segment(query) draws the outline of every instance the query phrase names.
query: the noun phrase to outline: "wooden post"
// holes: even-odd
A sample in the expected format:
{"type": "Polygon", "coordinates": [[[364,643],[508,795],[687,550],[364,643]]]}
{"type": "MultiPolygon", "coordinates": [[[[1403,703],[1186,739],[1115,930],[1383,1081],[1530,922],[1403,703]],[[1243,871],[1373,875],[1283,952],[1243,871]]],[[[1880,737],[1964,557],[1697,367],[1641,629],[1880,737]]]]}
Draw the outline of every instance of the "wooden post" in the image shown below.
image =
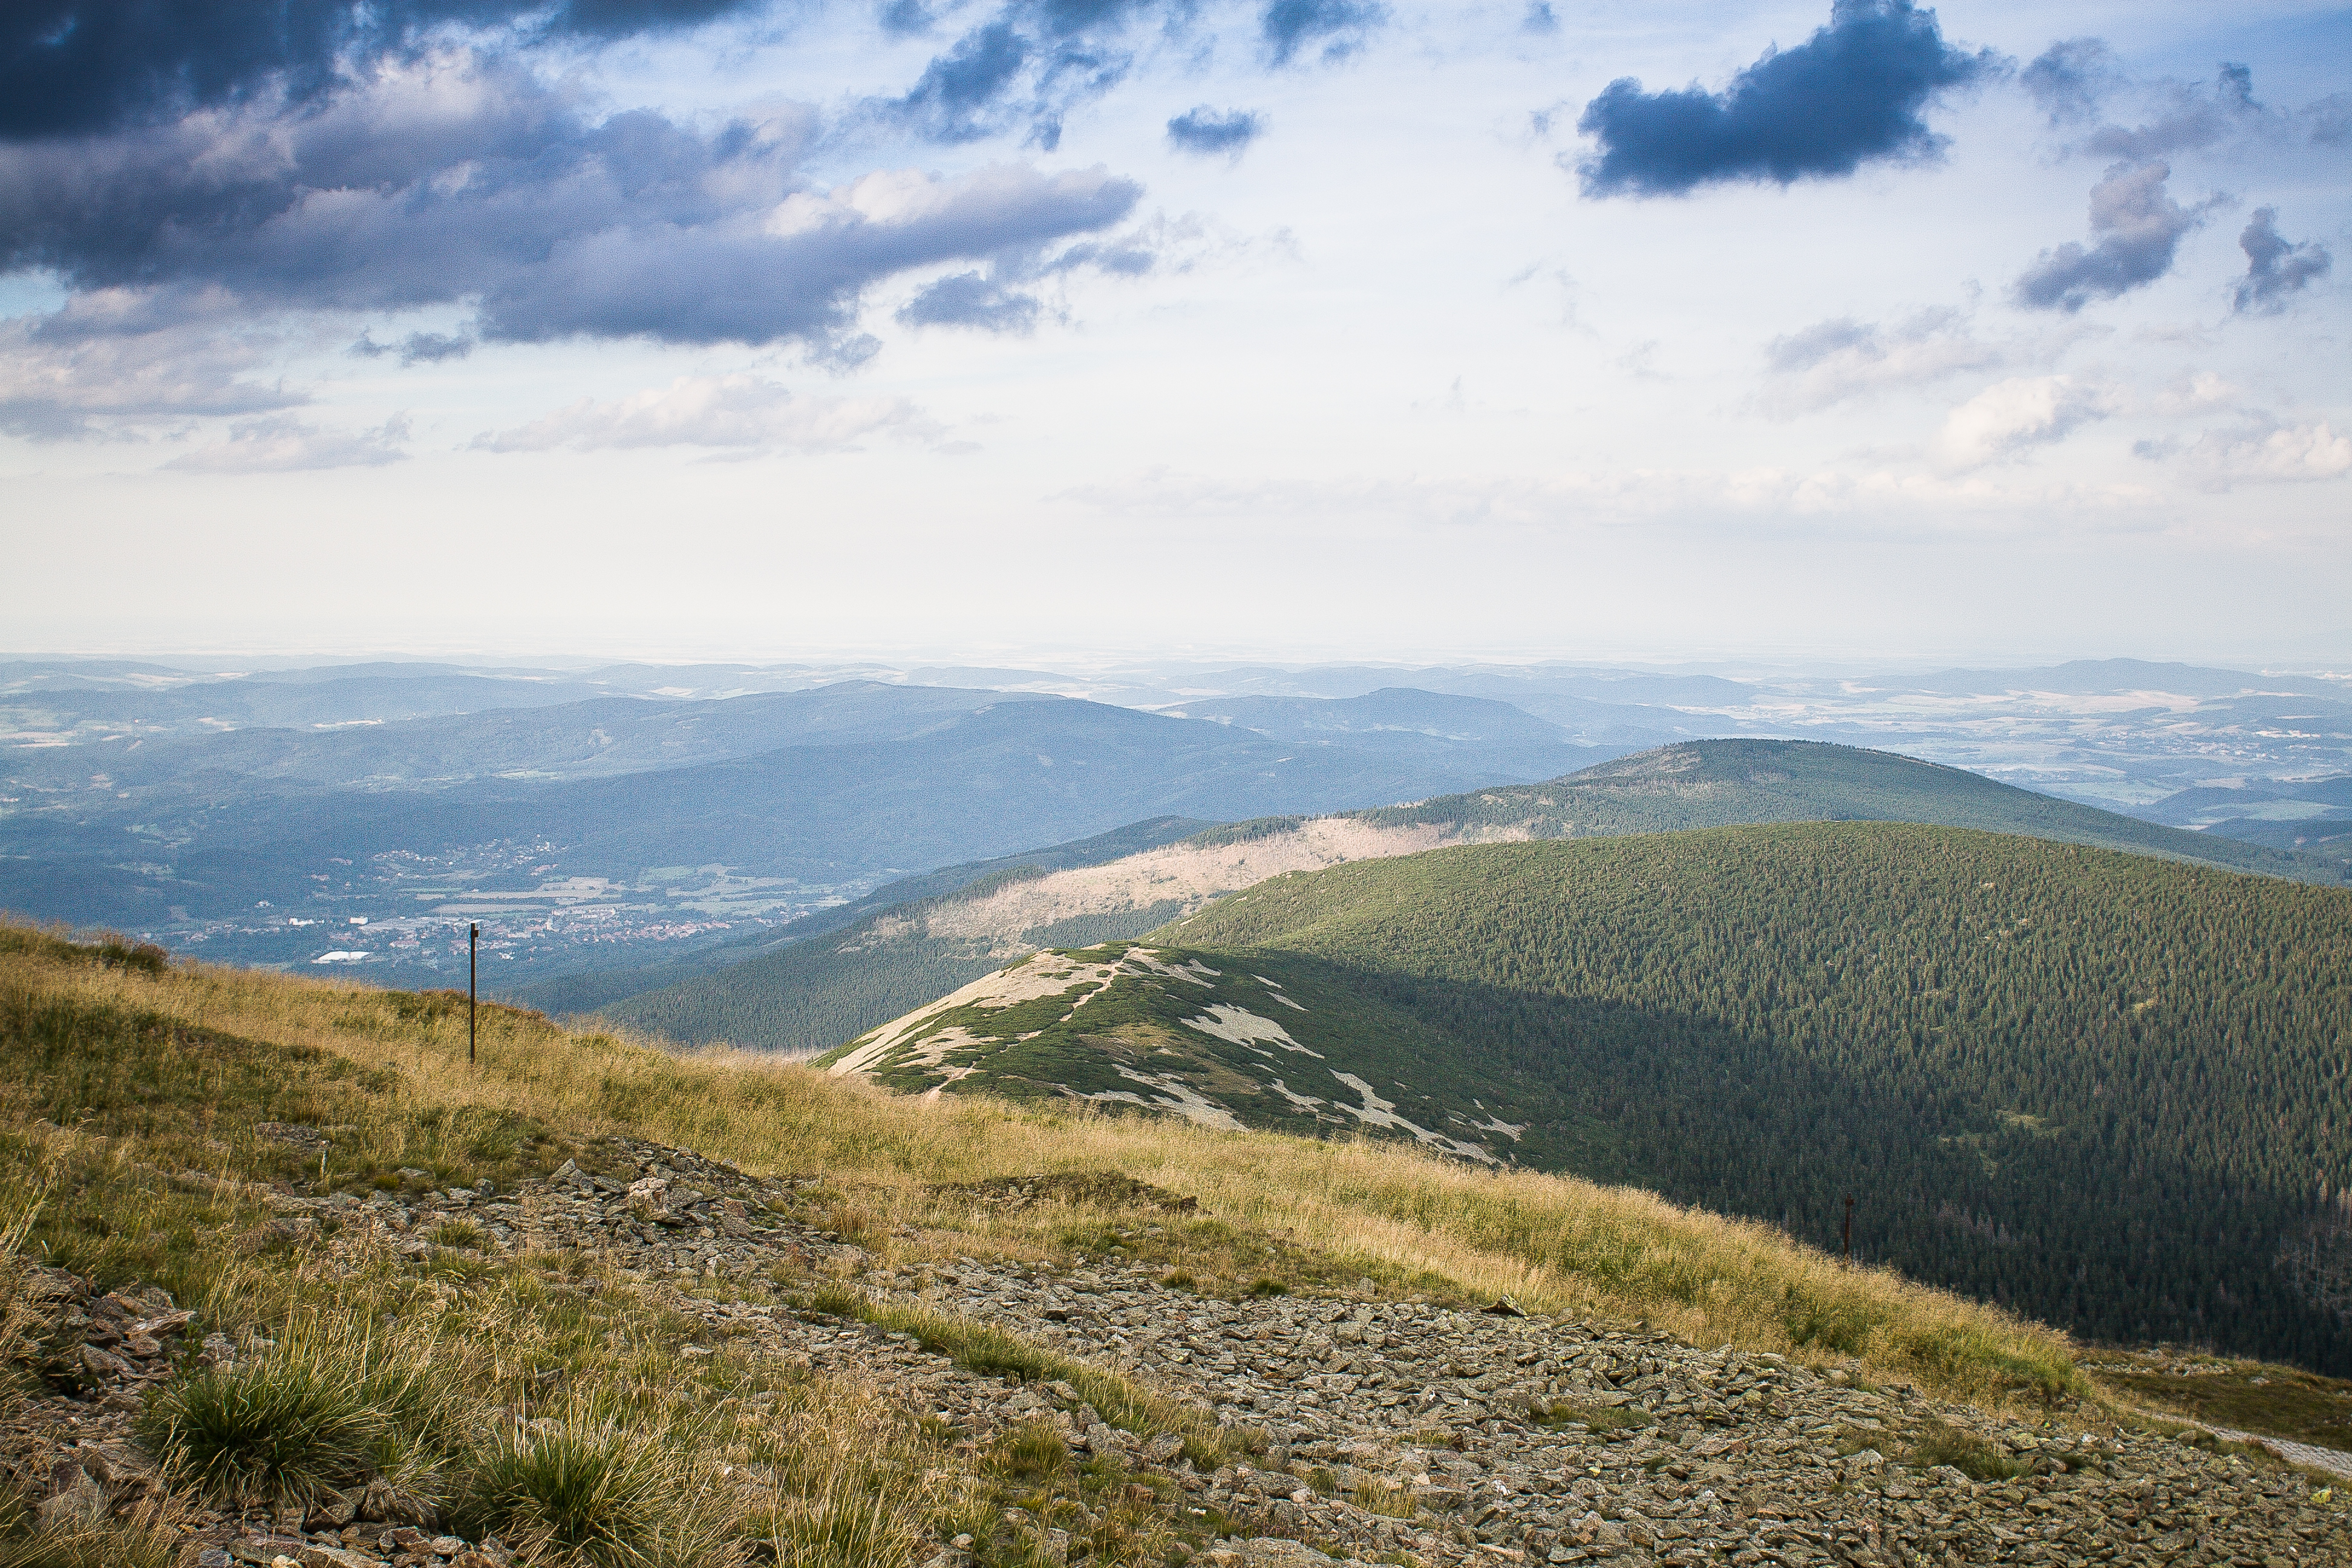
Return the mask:
{"type": "Polygon", "coordinates": [[[468,1029],[468,1055],[469,1066],[475,1064],[477,1058],[477,1027],[476,1017],[478,982],[478,951],[479,929],[478,922],[469,922],[468,1029]]]}

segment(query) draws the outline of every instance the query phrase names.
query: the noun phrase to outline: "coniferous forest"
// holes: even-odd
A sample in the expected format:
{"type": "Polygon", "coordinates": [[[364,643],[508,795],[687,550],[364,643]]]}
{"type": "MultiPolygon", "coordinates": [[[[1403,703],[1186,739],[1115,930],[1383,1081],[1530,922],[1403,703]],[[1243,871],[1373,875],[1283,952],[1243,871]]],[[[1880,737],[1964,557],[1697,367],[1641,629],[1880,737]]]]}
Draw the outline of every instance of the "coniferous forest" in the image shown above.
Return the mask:
{"type": "Polygon", "coordinates": [[[1912,826],[1843,822],[1471,847],[1276,879],[1163,931],[1186,948],[1222,951],[1324,997],[1354,997],[1359,1031],[1414,1035],[1410,1089],[1475,1102],[1517,1123],[1520,1158],[1764,1219],[1834,1250],[1850,1194],[1856,1257],[2003,1303],[2096,1340],[2200,1342],[2342,1374],[2352,1371],[2346,1300],[2345,1185],[2352,1177],[2352,894],[2042,840],[1912,826]]]}

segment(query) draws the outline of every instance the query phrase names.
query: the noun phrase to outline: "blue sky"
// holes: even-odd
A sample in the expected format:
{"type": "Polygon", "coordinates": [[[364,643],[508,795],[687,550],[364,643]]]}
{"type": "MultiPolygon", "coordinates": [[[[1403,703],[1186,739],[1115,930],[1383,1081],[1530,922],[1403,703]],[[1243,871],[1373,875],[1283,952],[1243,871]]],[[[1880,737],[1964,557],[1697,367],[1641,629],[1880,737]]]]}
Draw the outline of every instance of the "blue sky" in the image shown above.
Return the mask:
{"type": "Polygon", "coordinates": [[[2312,6],[2063,5],[1412,5],[1328,0],[732,4],[728,0],[404,0],[364,12],[295,0],[268,11],[166,0],[37,0],[0,26],[0,466],[16,648],[707,654],[1227,651],[1305,656],[2029,658],[2110,653],[2327,665],[2352,662],[2352,401],[2347,395],[2352,12],[2312,6]]]}

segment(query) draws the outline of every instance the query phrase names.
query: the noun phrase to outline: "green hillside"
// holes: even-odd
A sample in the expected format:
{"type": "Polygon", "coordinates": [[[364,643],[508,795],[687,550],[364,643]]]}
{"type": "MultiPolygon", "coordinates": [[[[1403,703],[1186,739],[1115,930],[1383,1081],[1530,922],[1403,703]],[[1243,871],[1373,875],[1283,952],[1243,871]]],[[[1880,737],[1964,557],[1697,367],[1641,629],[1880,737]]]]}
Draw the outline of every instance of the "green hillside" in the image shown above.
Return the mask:
{"type": "MultiPolygon", "coordinates": [[[[1340,818],[1401,832],[1434,826],[1457,834],[1515,832],[1538,838],[1653,833],[1746,823],[1863,819],[1910,821],[2019,834],[2213,863],[2309,880],[2336,881],[2341,873],[2319,858],[2166,827],[2001,784],[1978,774],[1885,752],[1808,742],[1731,740],[1677,743],[1601,764],[1546,784],[1491,788],[1340,818]]],[[[987,893],[993,881],[882,909],[875,899],[855,924],[836,919],[799,940],[760,939],[768,951],[723,967],[711,953],[687,969],[592,973],[520,991],[518,999],[561,1013],[595,1008],[615,1022],[687,1044],[723,1040],[770,1050],[821,1051],[986,973],[1027,950],[1139,936],[1181,911],[1151,896],[1055,924],[942,937],[924,930],[928,913],[987,893]]],[[[1276,818],[1206,832],[1189,841],[1208,848],[1231,840],[1238,830],[1261,840],[1300,827],[1307,818],[1276,818]]],[[[1109,857],[1053,858],[1033,854],[1021,860],[1051,868],[1109,857]]]]}
{"type": "Polygon", "coordinates": [[[1371,821],[1527,827],[1529,837],[1601,837],[1761,823],[1819,820],[1874,820],[1916,822],[2027,836],[2208,863],[2296,879],[2334,883],[2342,879],[2341,868],[2323,858],[2168,827],[2009,785],[1971,772],[1885,752],[1815,742],[1733,739],[1685,742],[1627,755],[1544,784],[1491,788],[1359,815],[1371,821]]]}
{"type": "Polygon", "coordinates": [[[1456,848],[1270,879],[1157,933],[1149,947],[1042,957],[1068,976],[992,981],[1010,1002],[919,1014],[862,1041],[873,1074],[893,1087],[1092,1099],[1294,1130],[1381,1130],[1486,1157],[1641,1185],[1834,1246],[1849,1193],[1858,1254],[2101,1339],[2197,1341],[2339,1373],[2352,1367],[2352,1334],[2338,1311],[2352,1269],[2336,1199],[2352,1170],[2352,894],[2024,837],[1903,825],[1815,824],[1456,848]]]}

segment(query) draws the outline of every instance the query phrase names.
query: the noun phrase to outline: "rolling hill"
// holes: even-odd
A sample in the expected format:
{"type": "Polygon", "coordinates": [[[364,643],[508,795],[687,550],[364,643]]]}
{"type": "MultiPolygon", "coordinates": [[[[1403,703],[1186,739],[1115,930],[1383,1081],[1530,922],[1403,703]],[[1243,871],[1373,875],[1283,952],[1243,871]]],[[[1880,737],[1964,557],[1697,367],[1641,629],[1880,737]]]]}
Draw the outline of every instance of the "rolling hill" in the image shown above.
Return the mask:
{"type": "Polygon", "coordinates": [[[710,973],[601,976],[524,994],[535,1005],[600,1006],[615,1021],[688,1044],[719,1040],[797,1053],[821,1051],[1036,949],[1133,937],[1268,876],[1469,842],[1651,833],[1744,823],[1864,819],[1911,821],[2021,834],[2332,881],[2337,873],[2321,861],[2138,821],[1895,754],[1807,742],[1720,740],[1681,743],[1598,764],[1549,784],[1494,788],[1332,817],[1245,824],[1087,869],[1015,878],[1010,861],[989,868],[992,882],[959,890],[926,886],[904,905],[710,973]]]}
{"type": "Polygon", "coordinates": [[[2352,1367],[2352,1327],[2336,1309],[2352,1281],[2352,1244],[2339,1194],[2352,1163],[2352,894],[2019,836],[1881,823],[1817,823],[1577,841],[1475,845],[1273,878],[1163,928],[1146,942],[1043,952],[860,1037],[824,1063],[908,1092],[997,1094],[1183,1116],[1206,1124],[1404,1137],[1483,1164],[1517,1164],[1635,1184],[1834,1246],[1849,1194],[1859,1255],[2100,1339],[2209,1342],[2338,1373],[2352,1367]]]}

